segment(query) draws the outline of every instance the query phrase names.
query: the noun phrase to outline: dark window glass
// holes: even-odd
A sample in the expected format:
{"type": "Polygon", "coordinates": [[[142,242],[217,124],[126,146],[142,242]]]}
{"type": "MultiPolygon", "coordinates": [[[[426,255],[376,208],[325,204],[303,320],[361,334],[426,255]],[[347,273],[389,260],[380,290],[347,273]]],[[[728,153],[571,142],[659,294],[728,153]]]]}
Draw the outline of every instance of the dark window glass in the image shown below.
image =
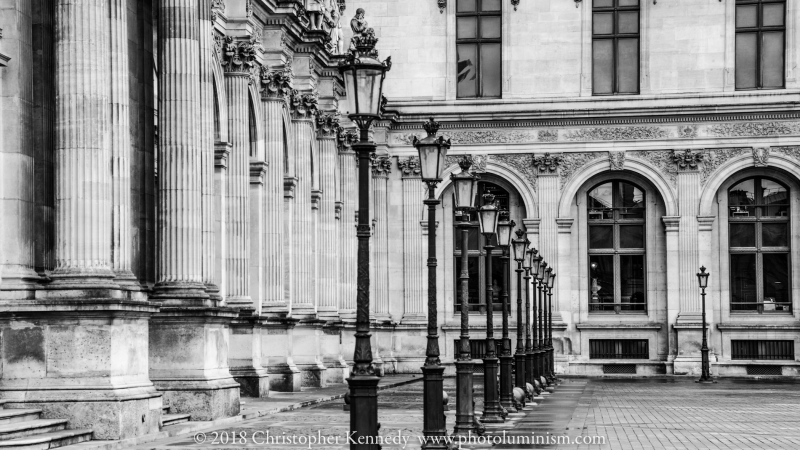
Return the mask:
{"type": "Polygon", "coordinates": [[[456,15],[457,71],[457,98],[501,97],[502,85],[502,27],[501,0],[458,0],[456,15]]]}
{"type": "Polygon", "coordinates": [[[634,94],[639,93],[639,37],[640,29],[639,0],[606,0],[604,1],[593,1],[592,31],[593,37],[592,55],[593,69],[593,91],[595,95],[634,94]]]}
{"type": "Polygon", "coordinates": [[[728,191],[729,209],[729,235],[731,286],[731,311],[770,312],[789,312],[791,308],[789,269],[790,265],[789,225],[789,190],[782,184],[772,179],[761,177],[752,177],[736,184],[728,191]]]}
{"type": "MultiPolygon", "coordinates": [[[[469,274],[469,279],[468,283],[469,287],[469,303],[472,308],[473,304],[476,308],[479,305],[481,298],[479,291],[480,287],[480,279],[479,275],[480,263],[480,256],[469,256],[468,262],[469,266],[468,272],[469,274]]],[[[456,307],[458,308],[462,301],[461,282],[460,278],[461,274],[461,260],[460,256],[454,256],[454,265],[456,300],[456,307]]]]}
{"type": "Polygon", "coordinates": [[[590,312],[646,312],[646,272],[645,268],[646,224],[645,192],[634,184],[622,181],[613,181],[600,184],[589,190],[587,202],[588,236],[590,283],[590,312]]]}
{"type": "Polygon", "coordinates": [[[736,31],[735,85],[737,89],[772,89],[784,87],[785,57],[785,17],[786,5],[785,1],[775,0],[737,0],[735,25],[736,31]]]}

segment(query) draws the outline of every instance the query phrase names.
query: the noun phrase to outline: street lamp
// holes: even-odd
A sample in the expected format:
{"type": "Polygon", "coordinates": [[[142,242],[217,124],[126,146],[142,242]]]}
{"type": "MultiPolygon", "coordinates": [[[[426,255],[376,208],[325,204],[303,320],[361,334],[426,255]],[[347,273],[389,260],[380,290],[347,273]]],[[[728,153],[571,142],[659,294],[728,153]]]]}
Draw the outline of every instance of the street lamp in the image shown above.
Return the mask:
{"type": "Polygon", "coordinates": [[[511,344],[509,336],[509,328],[508,323],[510,308],[508,290],[509,264],[512,240],[512,231],[516,224],[513,220],[510,220],[510,215],[508,211],[501,211],[497,232],[498,244],[503,251],[501,259],[503,264],[503,289],[501,298],[502,304],[502,348],[500,354],[500,402],[502,407],[507,410],[513,407],[513,390],[512,367],[513,358],[511,354],[511,344]]]}
{"type": "Polygon", "coordinates": [[[354,366],[348,379],[350,403],[350,425],[352,436],[351,450],[376,450],[379,446],[374,443],[379,435],[377,389],[379,379],[375,374],[372,362],[369,327],[369,292],[370,286],[369,271],[369,241],[371,234],[369,207],[370,197],[369,187],[370,169],[370,155],[375,152],[376,145],[369,141],[369,128],[372,122],[379,118],[383,84],[386,73],[391,67],[391,59],[387,58],[384,62],[379,61],[375,46],[378,40],[371,28],[353,39],[354,48],[340,64],[339,69],[345,82],[349,118],[356,123],[360,131],[360,141],[352,146],[358,156],[359,164],[358,183],[359,209],[357,231],[358,244],[357,259],[358,271],[357,308],[354,359],[354,366]]]}
{"type": "Polygon", "coordinates": [[[420,140],[414,137],[413,142],[419,153],[422,182],[427,183],[428,197],[423,203],[428,206],[428,331],[425,363],[422,369],[423,375],[424,403],[423,432],[426,439],[423,448],[429,449],[438,448],[446,448],[443,438],[446,434],[446,427],[443,400],[443,376],[444,368],[440,363],[440,354],[438,338],[436,277],[437,260],[436,255],[436,208],[440,203],[435,194],[436,187],[441,180],[445,157],[451,145],[450,140],[445,141],[443,137],[435,137],[440,125],[431,118],[423,126],[428,136],[420,140]]]}
{"type": "Polygon", "coordinates": [[[486,313],[486,352],[484,360],[484,408],[482,421],[486,423],[500,423],[504,421],[500,404],[497,380],[498,372],[498,361],[493,333],[493,307],[492,252],[493,248],[492,239],[496,235],[499,216],[499,210],[493,194],[483,194],[484,205],[480,208],[478,215],[481,235],[482,233],[485,239],[486,261],[486,300],[487,304],[486,313]]]}
{"type": "Polygon", "coordinates": [[[455,201],[455,209],[461,212],[461,220],[457,225],[461,231],[461,270],[460,274],[461,302],[460,306],[461,328],[457,361],[455,363],[457,372],[456,403],[456,422],[453,434],[463,436],[476,433],[478,429],[474,413],[473,390],[473,373],[474,363],[472,359],[469,338],[469,282],[468,255],[470,219],[470,214],[475,208],[478,175],[474,175],[469,172],[472,162],[470,157],[465,156],[458,162],[462,172],[450,175],[454,185],[455,201]]]}
{"type": "Polygon", "coordinates": [[[538,295],[538,315],[537,319],[538,333],[537,343],[534,360],[535,369],[535,378],[541,385],[543,389],[546,383],[542,383],[543,371],[544,341],[543,337],[544,333],[544,323],[543,319],[544,307],[544,290],[545,284],[544,279],[548,263],[541,260],[538,267],[538,272],[536,276],[538,295]]]}
{"type": "Polygon", "coordinates": [[[534,391],[538,394],[539,390],[535,381],[536,377],[534,359],[534,348],[533,341],[536,335],[535,311],[531,309],[531,303],[534,310],[536,307],[536,300],[535,279],[538,268],[542,258],[538,254],[538,249],[529,249],[527,271],[529,271],[530,275],[526,271],[526,289],[530,289],[531,283],[534,283],[534,288],[532,302],[529,294],[526,304],[526,348],[525,367],[526,382],[534,387],[534,391]]]}
{"type": "Polygon", "coordinates": [[[552,296],[556,273],[552,272],[548,282],[548,317],[549,321],[548,332],[548,346],[550,351],[548,373],[548,379],[555,382],[554,355],[554,349],[552,341],[552,334],[553,330],[552,319],[552,296]]]}
{"type": "Polygon", "coordinates": [[[549,386],[551,383],[551,378],[549,369],[550,361],[549,325],[551,322],[549,304],[552,294],[550,291],[551,287],[550,283],[553,270],[552,267],[548,267],[545,272],[545,276],[543,281],[544,287],[544,291],[547,296],[543,301],[544,307],[542,314],[543,318],[543,323],[542,330],[543,338],[541,343],[542,353],[542,370],[541,374],[549,386]]]}
{"type": "Polygon", "coordinates": [[[712,383],[714,382],[710,374],[709,351],[707,340],[706,308],[705,301],[706,295],[705,291],[708,285],[708,280],[710,273],[706,272],[706,268],[702,266],[699,273],[696,274],[701,291],[702,303],[702,345],[701,349],[702,359],[702,371],[700,379],[696,382],[703,383],[712,383]]]}
{"type": "Polygon", "coordinates": [[[529,267],[523,270],[523,262],[531,260],[527,255],[528,246],[530,242],[525,237],[525,232],[520,229],[516,231],[517,239],[513,239],[514,258],[518,265],[516,270],[517,276],[517,320],[516,339],[515,362],[515,386],[520,388],[526,392],[525,361],[525,350],[523,342],[523,326],[530,337],[529,332],[523,319],[522,298],[522,272],[526,271],[526,307],[529,313],[530,304],[529,299],[528,273],[529,267]]]}

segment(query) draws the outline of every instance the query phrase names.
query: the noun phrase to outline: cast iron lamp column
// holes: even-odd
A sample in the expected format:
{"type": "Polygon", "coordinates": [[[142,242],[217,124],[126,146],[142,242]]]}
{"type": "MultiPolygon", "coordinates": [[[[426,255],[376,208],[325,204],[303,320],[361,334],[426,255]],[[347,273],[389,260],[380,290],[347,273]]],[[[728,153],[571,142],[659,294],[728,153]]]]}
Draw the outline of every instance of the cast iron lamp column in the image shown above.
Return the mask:
{"type": "MultiPolygon", "coordinates": [[[[522,272],[529,269],[523,269],[523,262],[526,258],[526,254],[529,242],[524,236],[525,232],[519,229],[516,231],[517,239],[513,239],[514,258],[518,265],[516,270],[517,276],[517,318],[516,337],[515,364],[515,386],[520,388],[526,390],[525,350],[523,340],[523,326],[527,330],[526,322],[523,318],[522,297],[522,272]]],[[[526,307],[528,314],[530,307],[528,278],[527,273],[525,279],[526,303],[526,307]]]]}
{"type": "MultiPolygon", "coordinates": [[[[544,322],[543,318],[544,310],[544,288],[545,284],[544,279],[548,263],[541,261],[538,268],[538,272],[536,276],[538,296],[538,305],[537,309],[538,313],[537,321],[538,331],[537,347],[535,357],[535,366],[536,380],[541,383],[542,378],[544,374],[543,362],[544,352],[544,322]]],[[[540,254],[538,258],[543,258],[540,254]]],[[[544,384],[542,384],[542,388],[544,388],[544,384]]]]}
{"type": "Polygon", "coordinates": [[[549,357],[548,378],[551,382],[555,382],[556,379],[554,365],[554,350],[552,338],[553,329],[552,314],[553,311],[552,306],[552,296],[556,274],[552,272],[548,284],[548,318],[549,322],[548,327],[548,337],[549,357]]]}
{"type": "Polygon", "coordinates": [[[493,296],[492,273],[492,251],[494,247],[491,243],[491,239],[496,235],[499,211],[492,194],[483,194],[484,205],[479,209],[479,218],[480,228],[486,242],[485,248],[486,252],[486,300],[487,304],[486,313],[486,352],[484,360],[484,408],[482,421],[486,423],[500,423],[504,421],[499,400],[499,392],[497,380],[498,374],[498,361],[493,333],[493,296]]]}
{"type": "Polygon", "coordinates": [[[545,296],[542,300],[543,315],[542,316],[541,345],[541,375],[548,386],[552,383],[549,373],[549,358],[550,354],[549,337],[549,330],[550,314],[548,302],[551,295],[550,290],[550,281],[552,273],[552,268],[548,267],[545,271],[545,275],[543,281],[543,292],[545,296]]]}
{"type": "Polygon", "coordinates": [[[440,203],[435,194],[436,187],[440,181],[446,155],[451,143],[440,136],[435,137],[440,125],[431,118],[422,125],[428,135],[420,141],[414,136],[413,145],[417,148],[420,160],[421,178],[427,185],[428,197],[423,203],[428,206],[428,332],[425,364],[421,369],[423,373],[424,402],[423,433],[426,439],[421,448],[430,449],[446,449],[447,445],[442,438],[446,436],[446,429],[443,400],[443,376],[444,368],[440,363],[440,354],[438,336],[436,274],[437,261],[436,256],[436,208],[440,203]]]}
{"type": "Polygon", "coordinates": [[[383,82],[386,72],[392,67],[390,58],[383,62],[377,61],[377,52],[374,48],[378,40],[370,28],[364,34],[353,38],[354,48],[340,64],[339,68],[345,83],[349,118],[356,123],[360,131],[360,141],[352,146],[359,158],[359,209],[357,231],[358,242],[357,259],[357,308],[354,359],[354,366],[348,379],[350,402],[350,429],[352,433],[351,450],[378,450],[377,440],[379,433],[377,391],[378,379],[373,368],[369,328],[369,291],[370,287],[369,268],[369,241],[371,233],[369,207],[370,157],[377,145],[369,141],[369,127],[374,120],[379,118],[383,82]]]}
{"type": "Polygon", "coordinates": [[[699,273],[696,274],[698,279],[699,286],[701,290],[702,302],[702,344],[701,348],[702,360],[702,371],[700,379],[696,382],[703,383],[715,383],[710,374],[709,350],[707,342],[706,304],[705,303],[706,293],[705,293],[708,283],[709,272],[706,272],[706,268],[702,266],[699,273]]]}
{"type": "Polygon", "coordinates": [[[503,263],[503,289],[501,297],[502,305],[502,349],[500,355],[500,402],[502,407],[507,411],[513,407],[513,381],[512,368],[513,358],[511,354],[511,342],[509,336],[509,317],[510,309],[508,289],[509,267],[512,231],[516,224],[513,220],[510,220],[509,211],[501,211],[497,232],[498,244],[503,251],[501,259],[503,263]]]}
{"type": "MultiPolygon", "coordinates": [[[[526,382],[532,385],[535,391],[536,384],[534,381],[535,377],[534,352],[533,340],[536,334],[535,321],[535,312],[531,308],[531,302],[534,309],[536,304],[536,291],[534,283],[533,295],[532,299],[529,291],[526,299],[526,344],[525,367],[526,382]]],[[[531,284],[535,282],[535,267],[538,263],[538,250],[534,248],[528,250],[526,259],[523,263],[526,273],[525,277],[526,281],[526,291],[530,290],[531,284]]]]}
{"type": "Polygon", "coordinates": [[[537,319],[538,321],[537,306],[538,298],[537,294],[538,290],[537,275],[543,258],[538,253],[537,249],[531,250],[531,281],[533,289],[531,323],[532,342],[527,355],[528,372],[530,373],[530,382],[537,394],[540,392],[539,386],[539,375],[537,363],[537,319]]]}
{"type": "Polygon", "coordinates": [[[461,270],[460,274],[461,302],[460,306],[461,332],[459,341],[458,358],[455,363],[457,372],[456,387],[456,422],[453,435],[464,436],[477,433],[479,428],[476,423],[474,411],[473,381],[474,362],[471,355],[471,348],[469,338],[469,278],[468,261],[470,220],[469,215],[474,208],[478,176],[470,174],[471,158],[465,156],[459,162],[461,173],[450,175],[453,181],[455,197],[455,209],[461,212],[462,220],[457,224],[461,231],[461,270]]]}

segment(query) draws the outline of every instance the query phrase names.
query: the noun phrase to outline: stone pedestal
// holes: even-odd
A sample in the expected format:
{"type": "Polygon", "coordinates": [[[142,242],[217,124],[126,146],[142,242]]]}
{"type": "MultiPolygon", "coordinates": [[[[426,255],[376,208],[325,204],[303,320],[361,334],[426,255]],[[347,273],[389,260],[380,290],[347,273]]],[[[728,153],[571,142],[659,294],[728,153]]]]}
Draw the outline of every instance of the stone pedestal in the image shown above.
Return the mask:
{"type": "Polygon", "coordinates": [[[240,310],[238,317],[231,322],[229,356],[228,360],[231,374],[240,387],[240,395],[248,397],[269,397],[269,374],[262,357],[261,320],[253,308],[240,310]]]}
{"type": "Polygon", "coordinates": [[[673,370],[675,375],[700,375],[702,370],[702,355],[700,350],[702,345],[702,318],[701,313],[683,313],[678,316],[677,321],[673,326],[676,332],[676,354],[673,364],[673,370]]]}
{"type": "Polygon", "coordinates": [[[228,350],[230,346],[230,322],[237,317],[237,310],[230,308],[166,307],[151,318],[149,347],[150,359],[150,378],[158,390],[163,393],[164,403],[170,407],[172,413],[190,414],[193,421],[213,420],[236,415],[240,412],[239,392],[240,386],[231,375],[228,364],[228,350]]]}
{"type": "Polygon", "coordinates": [[[343,328],[342,322],[329,322],[323,326],[320,340],[321,352],[323,356],[323,363],[326,368],[324,377],[326,384],[339,384],[344,383],[344,379],[349,375],[347,368],[347,364],[342,355],[340,345],[343,328]]]}
{"type": "Polygon", "coordinates": [[[327,387],[325,378],[326,366],[323,364],[320,346],[323,322],[313,319],[300,321],[297,327],[292,330],[293,334],[293,344],[294,360],[297,367],[302,372],[301,385],[304,387],[327,387]]]}
{"type": "Polygon", "coordinates": [[[267,361],[267,369],[269,376],[269,390],[281,392],[299,392],[301,388],[301,373],[294,363],[293,354],[293,338],[292,331],[298,320],[284,317],[270,317],[266,322],[262,323],[261,336],[262,359],[267,361]]]}
{"type": "Polygon", "coordinates": [[[0,391],[7,408],[34,408],[43,410],[42,419],[69,419],[69,428],[88,428],[94,430],[94,439],[109,440],[126,439],[158,432],[161,415],[162,398],[148,378],[148,318],[158,310],[151,303],[105,299],[64,299],[42,301],[6,302],[0,315],[2,341],[0,391]]]}

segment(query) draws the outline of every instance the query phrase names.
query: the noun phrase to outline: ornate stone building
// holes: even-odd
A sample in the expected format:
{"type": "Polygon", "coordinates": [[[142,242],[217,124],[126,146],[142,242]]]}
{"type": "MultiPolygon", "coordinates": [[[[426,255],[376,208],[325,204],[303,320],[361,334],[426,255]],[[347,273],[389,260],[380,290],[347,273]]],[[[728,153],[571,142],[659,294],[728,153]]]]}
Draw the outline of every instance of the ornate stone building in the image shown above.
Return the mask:
{"type": "MultiPolygon", "coordinates": [[[[465,250],[470,257],[472,336],[483,340],[485,309],[499,299],[486,299],[483,243],[476,230],[467,250],[456,245],[451,183],[459,155],[474,155],[482,192],[492,192],[559,276],[554,294],[556,366],[562,374],[685,374],[699,371],[701,299],[695,274],[702,264],[712,273],[706,299],[713,373],[721,375],[766,374],[797,375],[800,221],[800,129],[797,30],[800,8],[790,1],[727,2],[687,0],[422,0],[318,1],[274,0],[54,1],[9,1],[0,11],[0,120],[3,140],[0,149],[0,396],[10,408],[42,408],[44,417],[69,419],[69,428],[91,428],[96,439],[123,439],[157,431],[163,406],[201,421],[239,414],[239,398],[343,382],[354,345],[357,186],[352,127],[338,104],[345,94],[336,67],[355,27],[373,27],[382,53],[395,62],[385,81],[386,112],[371,134],[379,149],[372,166],[372,340],[379,372],[418,372],[424,360],[426,303],[425,261],[427,233],[437,232],[442,361],[451,373],[459,322],[455,262],[465,250]],[[426,194],[411,141],[430,115],[443,124],[440,133],[453,140],[435,230],[427,230],[422,201],[426,194]],[[362,7],[368,14],[346,26],[362,7]]],[[[516,330],[517,280],[509,277],[512,337],[516,330]]],[[[503,286],[502,272],[494,272],[490,282],[503,286]]]]}

